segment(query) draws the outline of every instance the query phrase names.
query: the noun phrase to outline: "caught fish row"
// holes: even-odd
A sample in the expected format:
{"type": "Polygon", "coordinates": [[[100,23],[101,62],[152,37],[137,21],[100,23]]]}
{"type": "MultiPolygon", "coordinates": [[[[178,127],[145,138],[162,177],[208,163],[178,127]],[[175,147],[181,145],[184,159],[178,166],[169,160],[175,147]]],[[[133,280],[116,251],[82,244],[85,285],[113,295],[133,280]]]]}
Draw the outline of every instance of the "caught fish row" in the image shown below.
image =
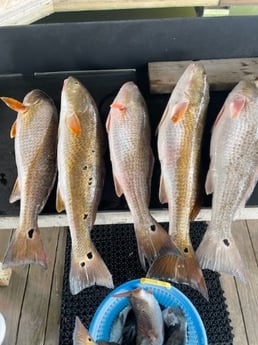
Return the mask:
{"type": "Polygon", "coordinates": [[[93,340],[88,331],[77,317],[73,334],[73,345],[95,344],[140,345],[183,345],[187,343],[187,322],[184,313],[180,307],[170,306],[166,308],[160,306],[157,300],[151,291],[138,288],[137,289],[113,295],[114,298],[129,297],[130,304],[122,310],[112,324],[110,331],[109,339],[103,339],[97,343],[93,340]]]}
{"type": "MultiPolygon", "coordinates": [[[[258,90],[253,82],[241,81],[230,93],[213,126],[210,151],[211,161],[205,185],[207,193],[213,193],[211,222],[197,252],[193,250],[189,233],[190,222],[198,213],[201,205],[200,182],[200,155],[203,132],[209,100],[209,88],[205,71],[201,64],[195,63],[189,65],[174,88],[158,127],[158,152],[161,168],[159,199],[161,203],[168,203],[169,213],[169,232],[165,231],[152,216],[149,209],[151,181],[154,159],[150,143],[150,128],[147,107],[138,87],[131,81],[122,86],[110,107],[106,125],[116,196],[124,195],[133,218],[140,262],[148,277],[184,283],[198,290],[208,299],[208,294],[201,268],[207,268],[220,272],[227,272],[244,280],[244,269],[239,252],[231,234],[231,225],[237,210],[244,205],[257,183],[258,137],[258,90]]],[[[21,200],[19,223],[4,258],[4,267],[35,263],[47,267],[47,257],[41,241],[36,219],[46,202],[54,183],[57,169],[58,179],[56,208],[58,212],[66,211],[72,242],[70,277],[70,288],[73,295],[94,284],[113,288],[112,276],[93,243],[90,235],[95,219],[104,181],[104,154],[106,146],[104,132],[95,102],[85,87],[75,78],[69,77],[63,83],[59,124],[56,109],[52,100],[40,90],[34,90],[26,95],[22,103],[6,97],[1,98],[7,105],[18,112],[17,119],[11,129],[11,137],[15,137],[15,153],[18,177],[9,201],[21,200]]]]}

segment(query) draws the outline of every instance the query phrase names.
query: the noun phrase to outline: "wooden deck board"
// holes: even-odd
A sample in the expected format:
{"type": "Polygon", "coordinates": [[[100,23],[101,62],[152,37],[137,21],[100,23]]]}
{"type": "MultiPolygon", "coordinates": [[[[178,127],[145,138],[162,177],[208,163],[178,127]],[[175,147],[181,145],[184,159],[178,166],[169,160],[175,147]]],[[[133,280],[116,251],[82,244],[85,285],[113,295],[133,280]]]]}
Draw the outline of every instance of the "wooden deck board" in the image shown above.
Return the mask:
{"type": "MultiPolygon", "coordinates": [[[[4,314],[7,324],[7,334],[3,345],[22,345],[26,344],[53,345],[59,345],[59,331],[62,287],[64,264],[64,257],[66,238],[66,229],[61,227],[50,229],[45,228],[41,232],[49,258],[49,269],[45,271],[36,266],[14,269],[9,287],[0,287],[0,311],[4,314]]],[[[221,283],[224,290],[232,323],[234,338],[234,345],[257,345],[258,331],[256,326],[258,322],[258,294],[256,288],[258,281],[258,221],[249,220],[249,221],[242,220],[234,223],[233,232],[245,264],[248,268],[248,275],[250,279],[246,285],[225,274],[221,274],[221,283]]],[[[0,257],[1,261],[10,236],[10,230],[1,230],[0,257]]]]}

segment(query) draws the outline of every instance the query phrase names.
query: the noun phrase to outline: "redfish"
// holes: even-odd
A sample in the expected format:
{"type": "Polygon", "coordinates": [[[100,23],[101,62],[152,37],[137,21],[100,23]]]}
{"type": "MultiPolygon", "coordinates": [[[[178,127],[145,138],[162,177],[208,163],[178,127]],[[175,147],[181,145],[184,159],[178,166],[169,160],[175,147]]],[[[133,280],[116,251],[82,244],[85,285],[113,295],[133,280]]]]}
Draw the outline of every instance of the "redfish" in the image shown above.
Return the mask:
{"type": "Polygon", "coordinates": [[[149,265],[159,256],[169,253],[173,253],[177,255],[181,254],[170,238],[167,232],[155,220],[151,215],[149,210],[150,190],[151,179],[154,159],[150,144],[150,128],[147,108],[144,100],[137,86],[132,82],[127,82],[122,86],[113,102],[107,119],[106,126],[108,137],[115,189],[118,197],[124,194],[133,218],[138,247],[139,258],[143,269],[146,269],[145,258],[149,265]]]}
{"type": "Polygon", "coordinates": [[[258,90],[253,82],[247,81],[240,81],[230,93],[215,121],[212,132],[210,151],[210,164],[205,185],[207,194],[212,193],[212,205],[211,220],[203,239],[197,251],[197,256],[201,267],[220,272],[224,272],[233,275],[241,280],[245,281],[245,269],[238,249],[231,232],[231,228],[236,212],[243,207],[250,196],[256,184],[258,177],[258,90]]]}
{"type": "Polygon", "coordinates": [[[61,104],[58,145],[58,168],[57,211],[66,210],[72,243],[70,272],[69,281],[72,294],[76,294],[85,288],[94,285],[101,285],[109,288],[113,288],[113,284],[112,277],[106,265],[94,245],[91,239],[90,233],[94,223],[104,181],[104,162],[103,157],[105,150],[105,142],[104,131],[95,102],[86,88],[75,77],[69,77],[64,82],[61,99],[61,104]]]}
{"type": "Polygon", "coordinates": [[[178,247],[184,254],[184,258],[168,255],[162,261],[158,258],[149,269],[147,276],[154,278],[164,279],[186,284],[198,290],[207,298],[207,290],[204,278],[191,243],[189,231],[190,225],[190,221],[194,219],[200,208],[199,201],[200,156],[202,136],[206,115],[206,111],[209,99],[209,88],[205,72],[202,64],[193,63],[188,66],[182,75],[172,93],[158,127],[158,153],[161,166],[161,172],[159,196],[161,203],[168,203],[169,213],[169,233],[178,247]]]}
{"type": "Polygon", "coordinates": [[[3,267],[15,266],[35,263],[47,268],[47,256],[41,240],[37,222],[38,215],[42,210],[45,205],[53,186],[56,175],[56,156],[57,136],[58,120],[56,108],[51,98],[42,91],[35,89],[28,93],[22,102],[6,97],[0,97],[10,108],[18,112],[17,118],[11,129],[11,137],[15,139],[15,154],[18,176],[10,197],[10,203],[20,200],[20,209],[19,224],[11,240],[4,258],[3,267]]]}

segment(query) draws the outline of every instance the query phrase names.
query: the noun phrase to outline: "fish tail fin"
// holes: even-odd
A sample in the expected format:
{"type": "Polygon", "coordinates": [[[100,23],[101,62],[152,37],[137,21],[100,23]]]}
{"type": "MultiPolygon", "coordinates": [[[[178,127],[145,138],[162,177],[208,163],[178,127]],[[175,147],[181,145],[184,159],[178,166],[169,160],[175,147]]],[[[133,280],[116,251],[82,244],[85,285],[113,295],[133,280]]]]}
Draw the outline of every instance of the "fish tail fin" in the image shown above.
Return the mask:
{"type": "Polygon", "coordinates": [[[154,262],[149,269],[147,273],[147,277],[159,279],[166,280],[188,285],[198,291],[208,300],[208,292],[203,274],[201,268],[200,268],[194,251],[190,242],[187,247],[184,248],[184,257],[179,257],[168,255],[161,257],[157,258],[154,262]]]}
{"type": "Polygon", "coordinates": [[[114,288],[112,276],[103,260],[98,252],[92,244],[91,249],[82,256],[76,255],[76,251],[72,249],[71,258],[71,262],[69,279],[71,292],[73,295],[77,294],[84,289],[91,286],[96,285],[104,286],[108,288],[114,288]]]}
{"type": "Polygon", "coordinates": [[[142,229],[143,225],[141,224],[135,224],[135,230],[137,241],[139,258],[142,266],[145,271],[146,269],[146,260],[150,266],[157,257],[166,255],[170,254],[171,255],[182,256],[182,254],[165,229],[152,218],[152,225],[147,229],[142,229]]]}
{"type": "Polygon", "coordinates": [[[196,252],[197,257],[200,265],[203,269],[209,269],[218,272],[222,272],[227,273],[234,276],[238,278],[245,283],[246,279],[245,274],[245,269],[238,249],[232,235],[228,236],[223,239],[219,239],[216,232],[208,229],[207,230],[196,252]]]}
{"type": "Polygon", "coordinates": [[[13,235],[11,241],[8,246],[3,262],[3,268],[25,265],[26,264],[38,264],[47,269],[47,257],[41,238],[39,229],[36,227],[31,229],[26,232],[20,231],[18,228],[13,235]]]}
{"type": "Polygon", "coordinates": [[[79,317],[76,316],[75,327],[73,333],[73,345],[83,345],[88,344],[88,343],[93,345],[96,344],[92,339],[88,331],[84,326],[80,320],[79,317]]]}

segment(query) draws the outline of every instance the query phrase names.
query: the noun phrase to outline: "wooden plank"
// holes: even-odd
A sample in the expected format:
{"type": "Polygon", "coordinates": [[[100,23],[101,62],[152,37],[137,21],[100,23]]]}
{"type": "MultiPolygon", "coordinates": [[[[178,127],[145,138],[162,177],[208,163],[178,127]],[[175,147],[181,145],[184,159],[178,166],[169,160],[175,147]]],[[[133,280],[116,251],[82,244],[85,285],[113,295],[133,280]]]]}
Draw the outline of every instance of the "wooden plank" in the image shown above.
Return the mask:
{"type": "MultiPolygon", "coordinates": [[[[211,90],[231,90],[241,79],[254,80],[258,80],[258,58],[254,57],[252,58],[220,59],[208,60],[200,60],[206,71],[211,90]]],[[[150,85],[150,91],[153,93],[171,93],[181,75],[185,69],[192,61],[186,61],[153,62],[148,64],[149,81],[150,85]]]]}
{"type": "MultiPolygon", "coordinates": [[[[133,222],[131,214],[129,211],[101,211],[97,213],[95,225],[122,224],[130,224],[133,222]]],[[[68,223],[67,218],[65,213],[61,214],[41,215],[40,214],[38,222],[40,228],[49,227],[67,227],[68,223]]],[[[251,207],[251,206],[242,209],[237,212],[236,217],[237,220],[249,219],[251,220],[258,219],[258,207],[251,207]]],[[[19,220],[17,216],[0,216],[0,230],[8,228],[16,228],[19,220]]],[[[165,207],[164,209],[151,209],[151,213],[155,219],[159,222],[168,222],[168,211],[165,207]]],[[[195,220],[198,221],[209,221],[211,216],[211,210],[207,208],[202,208],[200,211],[195,220]]]]}
{"type": "Polygon", "coordinates": [[[258,264],[258,222],[255,220],[248,220],[247,222],[249,233],[251,240],[252,246],[254,253],[254,254],[256,258],[257,266],[258,264]]]}
{"type": "Polygon", "coordinates": [[[217,6],[220,0],[203,0],[205,1],[197,0],[186,0],[182,1],[174,0],[147,0],[143,1],[135,0],[119,0],[121,1],[113,0],[106,1],[102,0],[54,0],[53,3],[54,7],[54,11],[69,11],[92,10],[99,10],[122,9],[150,8],[174,7],[205,6],[217,6]]]}
{"type": "Polygon", "coordinates": [[[54,265],[55,261],[59,229],[44,230],[40,231],[48,256],[49,263],[47,271],[38,266],[30,266],[24,299],[22,307],[17,339],[16,345],[40,344],[44,344],[45,333],[46,331],[47,315],[49,307],[52,281],[54,265]]]}
{"type": "MultiPolygon", "coordinates": [[[[23,303],[24,293],[26,286],[28,271],[28,267],[22,267],[13,269],[12,276],[8,287],[0,287],[0,310],[4,317],[6,321],[6,335],[4,340],[3,345],[15,345],[16,343],[17,332],[19,325],[20,312],[23,303]]],[[[4,230],[1,232],[0,251],[0,257],[2,261],[9,240],[11,232],[11,230],[4,230]]]]}
{"type": "Polygon", "coordinates": [[[0,0],[0,25],[2,26],[6,25],[29,24],[52,13],[53,13],[53,5],[52,0],[0,0]]]}
{"type": "Polygon", "coordinates": [[[223,6],[240,5],[257,5],[258,3],[258,1],[256,0],[220,0],[219,2],[219,6],[223,6]]]}
{"type": "Polygon", "coordinates": [[[55,345],[59,344],[60,315],[61,313],[61,303],[63,282],[63,278],[65,257],[65,248],[66,244],[67,228],[59,228],[58,244],[54,268],[54,272],[51,291],[50,301],[47,319],[47,323],[45,339],[45,345],[55,345]]]}
{"type": "Polygon", "coordinates": [[[244,326],[243,327],[244,322],[242,314],[241,309],[238,293],[236,287],[236,283],[234,278],[230,276],[225,274],[221,274],[221,278],[220,279],[222,288],[224,291],[224,296],[225,296],[231,321],[231,326],[233,327],[234,341],[234,345],[248,345],[247,337],[244,326]]]}
{"type": "Polygon", "coordinates": [[[248,345],[256,345],[258,337],[258,330],[257,326],[258,320],[258,292],[257,288],[258,284],[258,268],[257,263],[250,238],[247,223],[244,221],[238,222],[233,225],[234,235],[235,239],[240,251],[243,261],[245,265],[248,279],[246,284],[236,280],[238,293],[241,303],[241,307],[244,319],[244,322],[248,340],[248,345]]]}

